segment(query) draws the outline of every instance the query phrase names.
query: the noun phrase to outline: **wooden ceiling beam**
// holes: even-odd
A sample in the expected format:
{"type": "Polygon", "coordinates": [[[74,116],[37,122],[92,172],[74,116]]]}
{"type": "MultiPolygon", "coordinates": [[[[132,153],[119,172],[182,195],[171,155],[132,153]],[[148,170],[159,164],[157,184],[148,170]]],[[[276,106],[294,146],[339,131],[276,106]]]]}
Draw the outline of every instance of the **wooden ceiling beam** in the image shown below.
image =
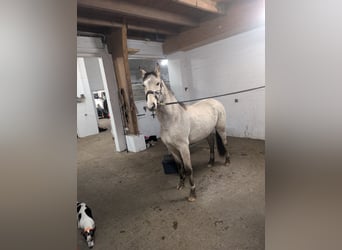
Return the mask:
{"type": "Polygon", "coordinates": [[[77,23],[80,24],[82,24],[94,26],[113,27],[122,27],[122,24],[120,23],[114,22],[103,20],[89,19],[91,18],[78,17],[77,19],[77,23]]]}
{"type": "MultiPolygon", "coordinates": [[[[78,23],[81,24],[93,26],[112,27],[121,27],[124,25],[121,23],[104,20],[90,19],[91,18],[78,17],[77,20],[78,23]]],[[[177,34],[176,32],[169,30],[150,27],[127,24],[127,29],[130,30],[142,31],[144,32],[160,34],[169,35],[173,35],[177,34]]]]}
{"type": "Polygon", "coordinates": [[[224,13],[223,9],[218,6],[218,2],[217,2],[210,0],[172,0],[175,2],[184,5],[188,6],[204,11],[217,14],[222,14],[224,13]]]}
{"type": "Polygon", "coordinates": [[[178,33],[176,32],[164,29],[155,28],[149,27],[143,27],[130,24],[128,24],[128,30],[134,30],[147,32],[152,33],[159,34],[170,35],[174,35],[178,33]]]}
{"type": "Polygon", "coordinates": [[[262,13],[264,13],[264,0],[239,0],[231,3],[224,16],[220,16],[214,19],[202,22],[198,27],[187,30],[169,38],[167,38],[163,44],[163,50],[164,54],[170,54],[179,51],[185,51],[235,35],[252,29],[264,25],[265,21],[262,17],[262,13]]]}
{"type": "Polygon", "coordinates": [[[160,10],[147,6],[139,5],[132,3],[124,1],[120,1],[100,0],[77,0],[78,7],[83,7],[115,13],[129,17],[133,17],[143,19],[152,20],[157,22],[168,23],[176,25],[180,25],[184,26],[193,27],[197,26],[197,22],[189,17],[175,13],[169,12],[164,10],[160,10]]]}

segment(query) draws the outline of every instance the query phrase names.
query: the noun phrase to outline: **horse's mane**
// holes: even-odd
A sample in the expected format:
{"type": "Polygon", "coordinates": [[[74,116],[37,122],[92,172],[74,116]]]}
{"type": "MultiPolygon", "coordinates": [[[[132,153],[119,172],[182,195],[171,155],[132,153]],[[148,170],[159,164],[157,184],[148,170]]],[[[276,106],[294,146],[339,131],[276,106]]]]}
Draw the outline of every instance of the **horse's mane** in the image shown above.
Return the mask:
{"type": "MultiPolygon", "coordinates": [[[[177,104],[179,104],[182,108],[186,110],[187,108],[187,107],[183,102],[179,102],[176,98],[177,102],[177,104]]],[[[168,87],[164,82],[163,82],[168,91],[174,96],[175,96],[173,91],[169,88],[168,87]]]]}
{"type": "Polygon", "coordinates": [[[182,102],[178,102],[178,103],[182,108],[186,110],[187,108],[186,104],[185,104],[182,102]]]}

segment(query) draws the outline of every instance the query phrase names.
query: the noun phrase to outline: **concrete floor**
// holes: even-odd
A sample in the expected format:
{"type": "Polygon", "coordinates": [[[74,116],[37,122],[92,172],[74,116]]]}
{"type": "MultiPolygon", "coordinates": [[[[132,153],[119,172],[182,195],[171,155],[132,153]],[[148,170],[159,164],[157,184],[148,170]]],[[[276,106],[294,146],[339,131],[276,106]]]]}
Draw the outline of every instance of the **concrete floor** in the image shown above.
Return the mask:
{"type": "MultiPolygon", "coordinates": [[[[189,191],[189,184],[187,180],[185,189],[179,191],[175,188],[179,179],[177,175],[164,175],[161,163],[163,155],[168,152],[160,140],[154,146],[142,152],[136,153],[116,153],[109,130],[96,135],[78,139],[78,200],[86,202],[91,208],[97,225],[96,238],[94,249],[106,250],[113,249],[189,250],[201,250],[224,249],[230,250],[255,249],[264,249],[264,192],[265,188],[264,179],[264,141],[229,137],[229,148],[231,156],[231,164],[227,166],[222,166],[223,159],[216,158],[217,164],[213,167],[208,169],[209,150],[206,141],[191,147],[191,152],[195,182],[197,189],[197,200],[192,203],[186,201],[189,191]]],[[[78,234],[78,249],[88,249],[82,237],[78,234]]],[[[103,120],[102,125],[107,123],[103,120]]]]}

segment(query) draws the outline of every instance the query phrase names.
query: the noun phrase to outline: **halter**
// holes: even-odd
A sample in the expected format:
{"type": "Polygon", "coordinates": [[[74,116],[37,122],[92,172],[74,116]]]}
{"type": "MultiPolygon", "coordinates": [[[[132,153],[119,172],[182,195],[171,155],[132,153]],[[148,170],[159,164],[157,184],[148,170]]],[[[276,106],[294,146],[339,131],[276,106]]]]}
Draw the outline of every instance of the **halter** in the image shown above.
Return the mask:
{"type": "Polygon", "coordinates": [[[90,231],[94,229],[95,228],[88,227],[86,228],[85,228],[83,232],[85,233],[89,233],[90,231]]]}
{"type": "Polygon", "coordinates": [[[154,90],[149,90],[147,91],[145,97],[147,102],[148,96],[148,95],[153,94],[157,101],[158,106],[159,105],[163,105],[164,104],[159,101],[160,100],[160,96],[162,96],[162,86],[163,82],[161,80],[160,85],[160,89],[158,90],[152,91],[154,90]]]}

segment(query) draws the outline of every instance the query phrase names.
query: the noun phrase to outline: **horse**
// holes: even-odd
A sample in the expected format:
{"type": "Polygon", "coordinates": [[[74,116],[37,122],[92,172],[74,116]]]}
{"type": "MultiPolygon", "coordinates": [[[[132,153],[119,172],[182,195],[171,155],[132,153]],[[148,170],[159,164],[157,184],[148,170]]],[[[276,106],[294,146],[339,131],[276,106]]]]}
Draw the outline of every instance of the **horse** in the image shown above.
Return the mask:
{"type": "Polygon", "coordinates": [[[154,71],[148,72],[139,67],[142,76],[146,100],[146,106],[150,111],[155,112],[160,124],[160,133],[162,141],[174,158],[178,166],[180,180],[177,189],[180,190],[184,187],[186,176],[189,176],[190,190],[188,201],[192,202],[196,200],[196,189],[194,181],[193,172],[190,155],[189,145],[200,141],[206,138],[209,144],[210,150],[210,158],[208,164],[209,167],[214,165],[215,160],[214,147],[216,134],[217,149],[220,155],[225,157],[225,165],[230,164],[230,157],[228,152],[226,132],[226,114],[225,109],[221,102],[214,99],[206,99],[190,105],[186,105],[177,101],[176,97],[168,88],[160,76],[160,66],[157,64],[154,71]]]}

